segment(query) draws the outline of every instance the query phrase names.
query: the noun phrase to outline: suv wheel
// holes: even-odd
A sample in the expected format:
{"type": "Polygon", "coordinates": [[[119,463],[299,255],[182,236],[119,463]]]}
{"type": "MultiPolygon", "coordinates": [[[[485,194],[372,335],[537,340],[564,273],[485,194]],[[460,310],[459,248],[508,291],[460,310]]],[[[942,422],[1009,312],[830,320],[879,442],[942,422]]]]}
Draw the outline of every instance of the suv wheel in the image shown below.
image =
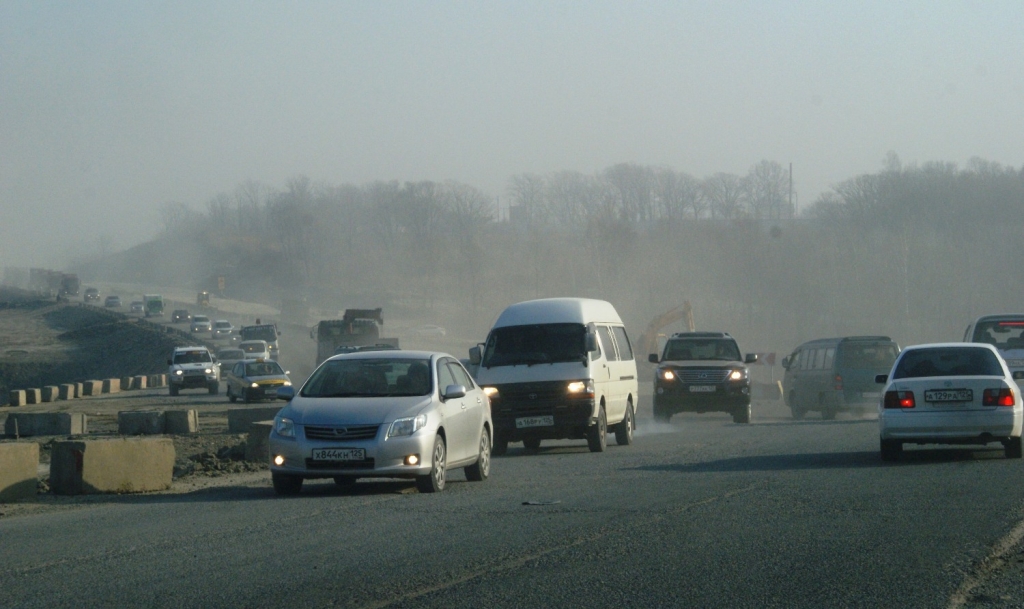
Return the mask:
{"type": "Polygon", "coordinates": [[[744,406],[734,411],[732,415],[734,423],[743,424],[749,424],[751,417],[751,404],[749,403],[744,406]]]}

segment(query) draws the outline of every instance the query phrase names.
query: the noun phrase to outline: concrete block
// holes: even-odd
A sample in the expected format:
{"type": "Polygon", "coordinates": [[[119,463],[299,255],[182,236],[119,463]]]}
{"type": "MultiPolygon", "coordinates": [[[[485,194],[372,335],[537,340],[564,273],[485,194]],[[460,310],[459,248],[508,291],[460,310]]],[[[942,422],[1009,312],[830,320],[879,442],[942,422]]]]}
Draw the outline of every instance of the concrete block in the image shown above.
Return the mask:
{"type": "Polygon", "coordinates": [[[111,394],[120,392],[120,379],[104,379],[102,382],[102,393],[107,394],[111,394]]]}
{"type": "Polygon", "coordinates": [[[167,375],[165,374],[158,374],[157,377],[158,386],[161,387],[167,386],[167,375]]]}
{"type": "Polygon", "coordinates": [[[228,427],[229,433],[247,433],[251,424],[259,421],[272,420],[283,406],[283,402],[281,406],[274,406],[228,410],[228,427]]]}
{"type": "Polygon", "coordinates": [[[5,434],[10,437],[21,437],[45,435],[81,435],[87,433],[87,416],[83,413],[72,413],[62,412],[60,413],[12,413],[8,415],[5,424],[5,434]]]}
{"type": "Polygon", "coordinates": [[[268,463],[270,458],[269,451],[269,437],[273,424],[273,420],[268,420],[251,423],[249,429],[246,443],[245,454],[245,460],[248,461],[268,463]]]}
{"type": "Polygon", "coordinates": [[[83,383],[84,396],[97,396],[101,395],[103,387],[102,381],[98,380],[90,380],[83,383]]]}
{"type": "Polygon", "coordinates": [[[14,407],[23,406],[27,404],[26,390],[11,390],[9,393],[9,406],[14,407]]]}
{"type": "Polygon", "coordinates": [[[38,388],[24,389],[26,398],[26,404],[38,404],[42,402],[41,395],[41,390],[38,388]]]}
{"type": "Polygon", "coordinates": [[[39,461],[39,445],[34,442],[6,442],[0,444],[0,503],[9,502],[36,495],[37,491],[37,476],[39,461]]]}
{"type": "Polygon", "coordinates": [[[59,398],[59,386],[46,386],[41,389],[41,401],[46,403],[51,402],[57,401],[59,398]]]}
{"type": "Polygon", "coordinates": [[[198,412],[194,409],[188,410],[171,410],[165,412],[165,423],[164,432],[168,434],[189,434],[198,433],[199,429],[198,420],[198,412]]]}
{"type": "Polygon", "coordinates": [[[75,383],[75,397],[78,398],[84,397],[84,383],[75,383]]]}
{"type": "Polygon", "coordinates": [[[148,375],[147,380],[148,386],[151,388],[156,388],[165,386],[165,382],[163,380],[164,375],[148,375]]]}
{"type": "Polygon", "coordinates": [[[142,389],[146,389],[148,385],[147,381],[147,377],[141,375],[132,377],[131,382],[131,389],[135,390],[142,389]]]}
{"type": "Polygon", "coordinates": [[[120,387],[119,387],[121,391],[127,391],[131,389],[131,385],[132,377],[122,377],[120,380],[120,387]]]}
{"type": "Polygon", "coordinates": [[[165,423],[164,411],[123,411],[118,413],[118,435],[159,435],[164,433],[165,423]]]}
{"type": "Polygon", "coordinates": [[[76,397],[75,384],[62,384],[59,388],[59,398],[62,400],[70,400],[76,397]]]}
{"type": "Polygon", "coordinates": [[[168,489],[172,481],[175,453],[172,440],[164,438],[121,438],[96,440],[54,442],[51,453],[50,486],[53,493],[63,495],[105,493],[127,493],[168,489]]]}

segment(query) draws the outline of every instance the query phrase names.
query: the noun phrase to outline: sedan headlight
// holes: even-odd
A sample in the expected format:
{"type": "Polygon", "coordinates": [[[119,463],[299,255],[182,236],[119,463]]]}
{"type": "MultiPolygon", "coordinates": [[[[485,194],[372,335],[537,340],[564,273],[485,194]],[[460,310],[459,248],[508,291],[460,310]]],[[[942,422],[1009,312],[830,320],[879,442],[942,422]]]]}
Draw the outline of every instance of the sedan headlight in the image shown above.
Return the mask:
{"type": "Polygon", "coordinates": [[[291,438],[295,438],[295,428],[294,423],[291,419],[285,418],[279,418],[275,420],[275,431],[279,436],[291,438]]]}
{"type": "Polygon", "coordinates": [[[395,420],[390,427],[387,436],[389,438],[394,437],[409,436],[426,425],[427,417],[424,413],[415,417],[408,417],[395,420]]]}

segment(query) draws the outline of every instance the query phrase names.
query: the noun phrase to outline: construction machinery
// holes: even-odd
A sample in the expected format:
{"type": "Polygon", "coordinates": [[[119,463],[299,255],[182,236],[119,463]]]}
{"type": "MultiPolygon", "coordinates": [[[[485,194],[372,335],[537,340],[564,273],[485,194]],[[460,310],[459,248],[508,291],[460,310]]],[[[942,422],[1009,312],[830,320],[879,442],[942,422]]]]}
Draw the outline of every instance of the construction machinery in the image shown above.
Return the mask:
{"type": "Polygon", "coordinates": [[[640,338],[640,343],[643,349],[642,353],[649,354],[659,352],[658,338],[661,329],[673,323],[680,321],[684,321],[689,332],[695,331],[695,326],[692,308],[689,301],[684,301],[682,305],[673,308],[652,319],[640,338]]]}

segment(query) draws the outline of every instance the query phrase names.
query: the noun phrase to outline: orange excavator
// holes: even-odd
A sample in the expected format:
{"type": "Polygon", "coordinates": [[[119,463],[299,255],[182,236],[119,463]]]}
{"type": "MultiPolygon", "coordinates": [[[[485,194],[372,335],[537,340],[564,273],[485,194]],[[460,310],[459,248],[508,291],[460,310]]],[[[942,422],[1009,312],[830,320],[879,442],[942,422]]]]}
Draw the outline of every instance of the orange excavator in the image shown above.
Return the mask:
{"type": "Polygon", "coordinates": [[[683,304],[667,311],[654,318],[649,324],[640,338],[640,342],[643,348],[644,359],[648,353],[658,353],[658,343],[659,331],[666,326],[684,319],[689,332],[695,331],[695,327],[692,308],[689,301],[684,301],[683,304]]]}

